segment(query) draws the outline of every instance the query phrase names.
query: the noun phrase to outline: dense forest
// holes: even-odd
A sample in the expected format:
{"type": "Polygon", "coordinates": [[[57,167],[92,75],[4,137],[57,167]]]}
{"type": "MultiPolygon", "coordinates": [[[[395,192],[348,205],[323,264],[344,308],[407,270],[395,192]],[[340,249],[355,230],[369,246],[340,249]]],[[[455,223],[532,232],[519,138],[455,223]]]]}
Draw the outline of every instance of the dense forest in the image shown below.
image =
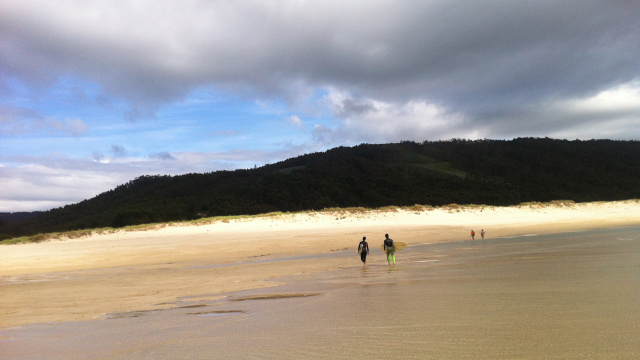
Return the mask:
{"type": "Polygon", "coordinates": [[[376,145],[364,144],[353,147],[339,147],[323,152],[308,154],[258,168],[174,176],[142,176],[88,200],[47,211],[28,220],[0,224],[0,240],[21,235],[104,227],[119,227],[138,224],[192,219],[204,216],[245,215],[282,211],[319,210],[332,207],[363,207],[372,208],[391,206],[465,204],[510,205],[533,201],[572,200],[577,202],[618,200],[640,198],[640,142],[603,140],[573,141],[544,138],[521,138],[512,140],[452,140],[420,143],[412,142],[376,145]]]}

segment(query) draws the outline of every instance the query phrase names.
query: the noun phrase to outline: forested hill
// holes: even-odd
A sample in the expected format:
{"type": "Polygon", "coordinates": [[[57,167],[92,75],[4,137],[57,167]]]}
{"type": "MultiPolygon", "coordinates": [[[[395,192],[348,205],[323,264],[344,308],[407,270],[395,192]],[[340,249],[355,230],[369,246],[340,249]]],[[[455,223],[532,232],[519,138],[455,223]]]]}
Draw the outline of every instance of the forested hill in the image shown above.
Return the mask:
{"type": "Polygon", "coordinates": [[[513,140],[455,140],[418,143],[413,142],[336,148],[320,153],[309,154],[253,169],[173,176],[143,176],[88,200],[48,211],[32,219],[0,226],[1,238],[48,232],[192,219],[203,216],[253,214],[282,211],[318,210],[331,207],[364,207],[373,208],[392,205],[405,206],[417,204],[437,206],[454,203],[461,204],[510,205],[533,201],[572,200],[578,202],[640,198],[640,142],[602,140],[572,141],[543,138],[522,138],[513,140]]]}

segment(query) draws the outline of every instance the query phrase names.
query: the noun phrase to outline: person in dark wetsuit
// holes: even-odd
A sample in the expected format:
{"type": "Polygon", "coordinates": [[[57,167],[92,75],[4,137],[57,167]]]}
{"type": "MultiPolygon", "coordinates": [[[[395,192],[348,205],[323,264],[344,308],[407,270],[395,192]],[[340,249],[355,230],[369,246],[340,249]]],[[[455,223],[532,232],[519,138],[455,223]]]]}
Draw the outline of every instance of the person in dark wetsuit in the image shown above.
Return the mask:
{"type": "Polygon", "coordinates": [[[391,260],[392,258],[393,262],[394,266],[395,264],[395,249],[392,238],[390,239],[388,234],[385,234],[384,247],[384,251],[385,251],[387,255],[387,260],[389,265],[391,264],[391,260]]]}
{"type": "Polygon", "coordinates": [[[367,255],[369,252],[369,247],[367,242],[366,241],[366,237],[363,237],[362,241],[359,244],[358,248],[358,252],[359,252],[361,257],[361,261],[366,265],[366,259],[367,255]]]}

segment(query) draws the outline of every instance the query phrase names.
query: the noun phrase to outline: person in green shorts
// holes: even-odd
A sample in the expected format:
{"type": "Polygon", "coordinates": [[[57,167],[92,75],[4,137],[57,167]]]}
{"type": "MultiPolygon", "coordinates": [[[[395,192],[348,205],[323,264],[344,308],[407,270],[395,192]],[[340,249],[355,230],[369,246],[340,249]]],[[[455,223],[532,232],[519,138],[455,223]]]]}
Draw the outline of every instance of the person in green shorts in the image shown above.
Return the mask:
{"type": "Polygon", "coordinates": [[[395,250],[394,246],[393,241],[389,236],[388,234],[385,234],[384,247],[384,251],[386,252],[388,264],[390,265],[391,263],[391,258],[393,261],[394,266],[395,264],[395,250]]]}

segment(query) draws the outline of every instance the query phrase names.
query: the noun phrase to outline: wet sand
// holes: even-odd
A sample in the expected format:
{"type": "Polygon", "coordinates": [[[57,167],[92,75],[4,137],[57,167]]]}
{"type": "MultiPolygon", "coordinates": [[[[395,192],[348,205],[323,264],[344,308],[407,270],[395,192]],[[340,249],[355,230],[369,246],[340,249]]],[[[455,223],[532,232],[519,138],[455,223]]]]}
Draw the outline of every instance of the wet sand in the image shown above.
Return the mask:
{"type": "MultiPolygon", "coordinates": [[[[223,298],[207,294],[183,298],[170,309],[158,308],[111,314],[99,321],[52,323],[17,327],[0,331],[3,359],[178,359],[248,358],[265,359],[351,359],[390,357],[408,359],[568,359],[635,359],[640,353],[640,314],[637,303],[640,286],[640,227],[617,229],[416,246],[398,253],[398,265],[389,266],[378,261],[363,266],[347,266],[334,271],[282,278],[285,285],[269,289],[234,292],[223,298]]],[[[309,258],[327,260],[330,255],[309,258]]]]}
{"type": "MultiPolygon", "coordinates": [[[[333,216],[334,226],[297,228],[301,220],[276,220],[268,230],[236,232],[209,234],[215,227],[182,229],[170,236],[161,231],[121,234],[40,244],[0,247],[2,258],[0,353],[3,359],[95,359],[328,358],[483,358],[636,358],[640,352],[637,302],[640,292],[639,227],[618,227],[639,223],[636,202],[626,202],[598,212],[598,220],[580,209],[540,210],[550,218],[545,222],[515,220],[500,212],[502,224],[490,222],[491,209],[471,215],[489,225],[487,240],[468,240],[468,226],[447,224],[446,216],[439,217],[441,224],[406,224],[396,215],[387,214],[388,222],[360,223],[352,218],[333,216]],[[398,265],[389,267],[377,245],[386,230],[396,239],[411,242],[411,247],[398,253],[398,265]],[[373,247],[368,266],[363,268],[354,249],[366,229],[373,247]],[[225,244],[212,243],[212,239],[225,239],[225,244]],[[588,232],[564,232],[588,228],[588,232]]],[[[436,220],[435,213],[414,215],[436,220]]],[[[464,222],[469,214],[452,213],[464,222]]]]}

